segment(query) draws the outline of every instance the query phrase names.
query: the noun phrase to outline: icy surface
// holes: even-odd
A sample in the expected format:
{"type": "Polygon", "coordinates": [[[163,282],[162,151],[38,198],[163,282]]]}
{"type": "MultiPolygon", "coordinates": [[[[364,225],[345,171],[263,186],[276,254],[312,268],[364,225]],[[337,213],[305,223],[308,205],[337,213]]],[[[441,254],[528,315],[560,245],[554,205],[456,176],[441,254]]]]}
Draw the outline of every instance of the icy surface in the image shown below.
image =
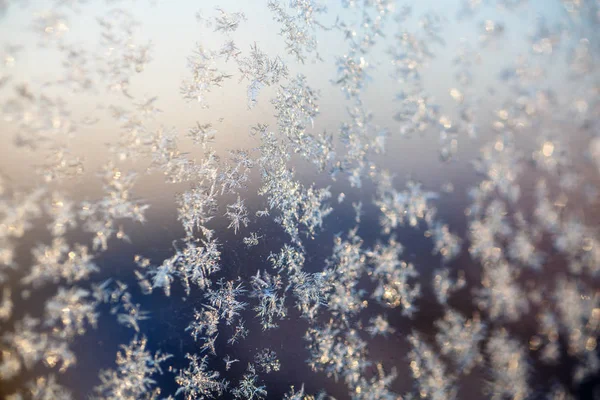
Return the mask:
{"type": "Polygon", "coordinates": [[[344,0],[338,1],[288,0],[192,2],[113,0],[0,1],[0,397],[10,399],[367,399],[534,399],[600,398],[600,214],[600,2],[596,0],[463,0],[441,1],[344,0]]]}

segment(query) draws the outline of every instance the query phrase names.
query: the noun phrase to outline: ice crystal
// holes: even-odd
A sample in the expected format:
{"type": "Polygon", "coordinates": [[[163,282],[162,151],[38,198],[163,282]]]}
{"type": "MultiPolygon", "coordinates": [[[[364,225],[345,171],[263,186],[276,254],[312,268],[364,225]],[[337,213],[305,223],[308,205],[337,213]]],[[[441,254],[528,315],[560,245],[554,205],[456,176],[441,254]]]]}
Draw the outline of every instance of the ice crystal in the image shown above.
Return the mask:
{"type": "Polygon", "coordinates": [[[316,32],[318,28],[325,28],[316,20],[315,16],[327,11],[325,6],[311,0],[294,0],[288,3],[291,10],[291,14],[280,2],[270,0],[268,4],[269,9],[273,12],[275,20],[282,25],[279,34],[284,37],[288,53],[294,55],[298,61],[304,63],[306,58],[309,54],[314,52],[316,60],[320,58],[317,52],[317,46],[318,42],[316,32]]]}
{"type": "Polygon", "coordinates": [[[189,359],[189,366],[176,377],[176,382],[181,387],[177,390],[176,395],[182,393],[187,400],[214,398],[220,396],[227,386],[226,382],[218,379],[220,375],[219,372],[208,370],[207,356],[200,358],[196,355],[188,355],[185,356],[189,359]]]}
{"type": "Polygon", "coordinates": [[[435,321],[440,332],[436,336],[436,341],[440,347],[442,354],[451,356],[461,373],[468,374],[475,366],[481,362],[483,358],[478,349],[478,344],[485,338],[486,328],[481,322],[479,315],[476,314],[472,319],[467,319],[459,313],[454,310],[448,310],[442,320],[435,321]]]}
{"type": "Polygon", "coordinates": [[[135,399],[142,398],[153,399],[158,398],[160,390],[155,387],[156,382],[152,377],[156,374],[162,373],[161,364],[171,357],[158,352],[153,354],[146,349],[147,339],[133,338],[129,345],[123,346],[121,351],[117,353],[116,370],[106,370],[101,372],[100,376],[101,384],[94,388],[95,398],[100,399],[135,399]]]}
{"type": "Polygon", "coordinates": [[[443,362],[436,354],[435,350],[420,337],[420,335],[414,333],[407,337],[413,349],[409,352],[410,364],[412,374],[416,381],[418,387],[418,391],[421,396],[433,399],[452,399],[456,398],[455,378],[446,372],[446,367],[443,362]]]}
{"type": "Polygon", "coordinates": [[[252,291],[250,296],[259,300],[259,304],[253,307],[261,321],[264,330],[278,327],[276,319],[280,319],[286,316],[287,312],[285,305],[285,297],[282,279],[279,275],[271,275],[265,271],[261,273],[260,269],[251,279],[252,291]]]}
{"type": "Polygon", "coordinates": [[[494,334],[488,343],[486,350],[490,356],[490,363],[491,381],[488,388],[490,398],[494,399],[509,396],[513,398],[526,398],[530,393],[530,389],[527,382],[528,376],[528,364],[527,355],[524,350],[515,339],[509,339],[506,331],[502,330],[494,334]]]}
{"type": "Polygon", "coordinates": [[[242,201],[238,195],[237,201],[233,204],[227,206],[227,211],[225,215],[230,221],[228,228],[232,228],[236,234],[240,228],[240,223],[246,227],[247,227],[249,222],[248,213],[243,200],[242,201]]]}
{"type": "Polygon", "coordinates": [[[216,62],[217,54],[198,43],[193,53],[188,59],[188,67],[191,72],[191,78],[183,81],[181,87],[181,92],[184,98],[188,100],[195,100],[204,107],[208,107],[206,100],[206,96],[213,88],[217,88],[221,86],[225,80],[231,78],[231,75],[226,74],[218,70],[216,62]]]}
{"type": "Polygon", "coordinates": [[[253,366],[249,364],[247,372],[243,376],[237,387],[232,390],[234,397],[248,400],[263,399],[267,395],[267,391],[264,386],[259,384],[257,375],[253,366]]]}
{"type": "Polygon", "coordinates": [[[265,86],[270,86],[277,83],[288,75],[288,68],[280,57],[271,58],[254,44],[251,48],[249,56],[242,58],[238,61],[241,78],[250,81],[247,91],[248,101],[248,107],[251,108],[255,106],[259,92],[265,86]]]}
{"type": "Polygon", "coordinates": [[[280,363],[275,352],[269,349],[263,349],[262,351],[256,354],[255,358],[255,362],[262,371],[266,373],[270,373],[272,371],[280,371],[280,363]]]}
{"type": "Polygon", "coordinates": [[[225,282],[221,279],[218,283],[219,289],[215,290],[208,288],[206,295],[207,299],[210,303],[219,313],[219,318],[224,319],[228,325],[232,325],[235,321],[236,317],[240,315],[239,313],[245,308],[247,304],[237,300],[236,297],[242,295],[245,291],[242,287],[241,283],[236,284],[232,281],[225,282]]]}

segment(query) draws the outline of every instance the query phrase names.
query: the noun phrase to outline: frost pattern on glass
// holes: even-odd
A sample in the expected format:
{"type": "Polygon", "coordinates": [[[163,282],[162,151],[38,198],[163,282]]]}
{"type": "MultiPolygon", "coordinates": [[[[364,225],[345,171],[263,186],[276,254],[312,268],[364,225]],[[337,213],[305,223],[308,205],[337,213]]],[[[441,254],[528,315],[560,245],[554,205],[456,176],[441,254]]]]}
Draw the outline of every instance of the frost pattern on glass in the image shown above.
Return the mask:
{"type": "Polygon", "coordinates": [[[600,3],[596,0],[460,0],[443,2],[372,0],[298,0],[194,5],[122,0],[0,1],[0,397],[11,399],[329,399],[511,399],[599,397],[600,355],[600,235],[597,229],[600,167],[600,3]]]}

